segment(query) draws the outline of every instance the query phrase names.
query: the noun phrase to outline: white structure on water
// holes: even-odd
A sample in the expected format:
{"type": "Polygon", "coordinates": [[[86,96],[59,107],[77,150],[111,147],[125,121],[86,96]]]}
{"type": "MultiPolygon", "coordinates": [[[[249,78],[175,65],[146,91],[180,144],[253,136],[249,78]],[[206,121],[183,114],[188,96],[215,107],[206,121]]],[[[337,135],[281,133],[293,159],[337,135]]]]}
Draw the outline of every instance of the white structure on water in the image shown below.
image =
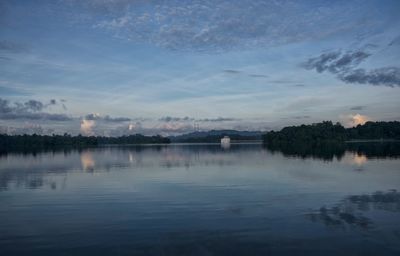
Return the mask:
{"type": "Polygon", "coordinates": [[[221,145],[229,145],[230,143],[230,138],[228,136],[224,136],[221,140],[221,145]]]}

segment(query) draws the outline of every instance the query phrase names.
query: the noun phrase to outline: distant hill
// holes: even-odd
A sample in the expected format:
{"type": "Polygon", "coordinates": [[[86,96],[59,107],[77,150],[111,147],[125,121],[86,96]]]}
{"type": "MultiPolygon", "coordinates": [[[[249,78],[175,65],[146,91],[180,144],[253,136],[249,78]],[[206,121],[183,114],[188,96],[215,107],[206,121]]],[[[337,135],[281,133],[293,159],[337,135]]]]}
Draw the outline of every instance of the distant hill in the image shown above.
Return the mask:
{"type": "Polygon", "coordinates": [[[229,136],[232,141],[253,141],[262,139],[262,131],[249,131],[227,130],[211,130],[209,131],[198,131],[176,136],[172,136],[168,137],[171,142],[188,143],[219,143],[221,138],[224,136],[229,136]]]}

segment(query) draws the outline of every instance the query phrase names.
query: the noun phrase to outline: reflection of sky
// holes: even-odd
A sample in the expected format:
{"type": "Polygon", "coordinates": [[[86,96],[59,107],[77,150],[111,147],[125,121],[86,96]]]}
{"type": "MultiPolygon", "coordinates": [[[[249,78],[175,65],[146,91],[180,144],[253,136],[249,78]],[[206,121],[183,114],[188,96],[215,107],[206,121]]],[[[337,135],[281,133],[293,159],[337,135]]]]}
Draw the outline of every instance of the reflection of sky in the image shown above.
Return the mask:
{"type": "Polygon", "coordinates": [[[358,182],[358,186],[366,186],[368,182],[375,183],[397,184],[393,178],[395,166],[399,160],[369,159],[362,153],[347,152],[341,160],[335,159],[330,162],[308,158],[303,159],[294,157],[286,158],[279,152],[272,153],[258,145],[233,145],[228,149],[221,148],[220,145],[205,145],[201,146],[189,145],[183,146],[171,145],[168,146],[120,147],[83,150],[82,152],[72,151],[68,153],[58,153],[52,154],[46,153],[35,155],[10,155],[2,157],[1,162],[2,185],[7,187],[7,183],[17,180],[22,184],[25,177],[38,177],[50,175],[63,175],[69,173],[68,177],[78,175],[77,170],[82,170],[99,173],[109,172],[115,174],[111,177],[118,179],[119,173],[133,177],[138,177],[151,183],[152,179],[173,181],[189,179],[198,184],[212,182],[232,183],[239,182],[259,183],[277,181],[275,182],[293,183],[293,186],[298,186],[297,181],[304,182],[309,185],[317,187],[322,187],[324,183],[334,184],[343,182],[342,187],[349,183],[348,179],[363,179],[365,182],[358,182]],[[364,170],[370,170],[364,175],[359,175],[347,170],[354,170],[355,166],[364,170]],[[386,175],[378,175],[378,167],[383,170],[387,169],[390,174],[386,175]],[[329,171],[321,171],[321,169],[329,169],[329,171]],[[225,172],[229,171],[229,175],[225,172]]]}
{"type": "Polygon", "coordinates": [[[390,213],[396,213],[400,212],[400,193],[395,190],[391,190],[387,191],[377,191],[371,194],[352,195],[345,198],[335,205],[329,208],[323,206],[318,210],[306,215],[312,222],[320,222],[329,227],[334,228],[346,229],[353,228],[358,228],[366,230],[376,228],[376,224],[367,216],[372,214],[377,211],[382,211],[386,215],[385,218],[391,218],[390,213]]]}
{"type": "MultiPolygon", "coordinates": [[[[35,155],[11,155],[0,157],[0,199],[2,203],[0,218],[8,220],[0,223],[0,229],[7,239],[0,240],[0,246],[7,252],[30,250],[47,251],[45,247],[37,246],[37,241],[50,247],[60,248],[60,244],[74,251],[81,247],[90,248],[122,246],[131,250],[148,246],[154,248],[155,240],[158,246],[164,243],[175,248],[178,241],[192,250],[204,239],[210,243],[233,243],[239,247],[252,248],[257,251],[271,241],[297,248],[299,241],[310,244],[321,239],[319,245],[328,248],[327,239],[332,239],[339,244],[359,241],[358,231],[347,233],[344,242],[342,234],[326,230],[323,225],[312,225],[304,215],[325,205],[331,206],[350,195],[361,195],[400,187],[398,158],[373,158],[363,163],[364,172],[354,172],[354,162],[347,161],[354,158],[354,153],[349,152],[340,160],[327,161],[311,158],[284,157],[281,153],[267,151],[259,145],[233,145],[228,149],[222,149],[220,145],[206,146],[146,146],[141,148],[117,147],[92,149],[87,151],[63,153],[47,153],[35,155]],[[15,237],[20,237],[21,247],[12,246],[15,237]],[[287,238],[297,242],[293,245],[287,238]]],[[[378,226],[382,234],[392,237],[392,229],[397,227],[391,215],[382,220],[373,215],[365,215],[378,226]]],[[[368,242],[360,248],[369,248],[375,244],[368,242]]],[[[371,233],[371,239],[380,239],[377,235],[371,233]]],[[[324,214],[315,218],[327,218],[324,214]]]]}

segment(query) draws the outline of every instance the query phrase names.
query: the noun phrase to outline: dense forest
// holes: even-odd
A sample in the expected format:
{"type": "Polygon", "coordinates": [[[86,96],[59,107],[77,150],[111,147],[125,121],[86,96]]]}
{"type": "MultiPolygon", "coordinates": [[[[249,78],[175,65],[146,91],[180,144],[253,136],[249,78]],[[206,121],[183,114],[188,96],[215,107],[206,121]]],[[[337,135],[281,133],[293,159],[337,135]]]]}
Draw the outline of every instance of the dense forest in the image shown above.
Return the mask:
{"type": "Polygon", "coordinates": [[[315,124],[286,127],[279,131],[271,131],[263,135],[263,141],[266,147],[273,152],[279,151],[286,155],[292,156],[321,158],[325,160],[331,160],[335,157],[339,159],[344,155],[345,151],[352,151],[360,154],[364,154],[368,157],[378,157],[382,156],[399,157],[399,151],[400,143],[357,143],[357,141],[370,140],[382,141],[393,140],[400,140],[400,122],[395,121],[391,122],[368,122],[363,125],[345,129],[340,123],[333,124],[330,120],[315,124]],[[352,143],[344,143],[346,142],[354,142],[352,143]]]}
{"type": "Polygon", "coordinates": [[[329,143],[339,143],[354,140],[400,140],[400,122],[396,121],[388,122],[367,122],[363,125],[359,125],[351,128],[345,128],[339,123],[334,124],[330,121],[323,121],[325,122],[308,125],[305,125],[286,127],[279,131],[271,131],[263,135],[263,142],[266,144],[271,144],[275,145],[280,144],[293,144],[306,143],[315,145],[329,143]]]}
{"type": "Polygon", "coordinates": [[[111,137],[91,136],[87,137],[79,135],[77,136],[72,136],[68,134],[60,135],[50,135],[52,136],[44,135],[12,135],[0,134],[0,152],[35,150],[42,150],[58,148],[73,147],[88,147],[109,144],[153,144],[170,143],[169,139],[158,135],[156,136],[145,136],[140,134],[117,137],[111,137]]]}

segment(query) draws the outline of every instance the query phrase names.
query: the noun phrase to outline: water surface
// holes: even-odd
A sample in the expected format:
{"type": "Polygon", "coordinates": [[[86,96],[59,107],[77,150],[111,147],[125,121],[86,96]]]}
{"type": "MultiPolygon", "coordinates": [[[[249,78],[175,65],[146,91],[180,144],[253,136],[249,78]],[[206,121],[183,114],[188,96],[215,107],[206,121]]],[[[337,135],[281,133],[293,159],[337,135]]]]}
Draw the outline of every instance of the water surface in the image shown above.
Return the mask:
{"type": "Polygon", "coordinates": [[[105,147],[92,149],[20,154],[12,153],[0,156],[0,248],[3,255],[340,255],[400,255],[400,192],[400,151],[398,145],[352,145],[344,149],[303,151],[269,149],[257,144],[233,145],[229,148],[223,148],[219,145],[177,145],[130,147],[105,147]]]}

